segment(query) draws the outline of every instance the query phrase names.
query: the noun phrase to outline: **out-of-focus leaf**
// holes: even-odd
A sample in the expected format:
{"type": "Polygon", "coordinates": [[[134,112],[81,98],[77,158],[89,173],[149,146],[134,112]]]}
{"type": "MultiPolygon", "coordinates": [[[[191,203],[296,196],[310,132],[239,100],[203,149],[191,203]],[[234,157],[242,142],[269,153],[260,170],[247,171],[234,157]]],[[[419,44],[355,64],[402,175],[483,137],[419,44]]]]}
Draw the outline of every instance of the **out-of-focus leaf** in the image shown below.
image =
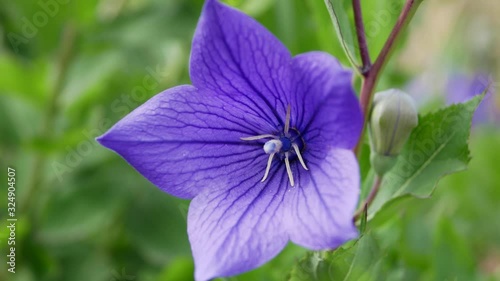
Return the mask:
{"type": "Polygon", "coordinates": [[[86,280],[99,281],[124,280],[131,280],[124,277],[127,277],[126,268],[113,268],[105,254],[97,249],[87,248],[75,248],[66,255],[61,257],[62,259],[62,265],[60,275],[57,280],[88,281],[86,280]]]}
{"type": "MultiPolygon", "coordinates": [[[[37,280],[35,274],[32,272],[30,267],[22,267],[18,269],[16,269],[16,273],[13,274],[9,273],[7,274],[10,274],[12,278],[12,281],[35,281],[37,280]]],[[[7,269],[4,270],[7,272],[7,269]]]]}
{"type": "Polygon", "coordinates": [[[247,14],[253,16],[253,17],[258,16],[265,12],[266,11],[274,4],[275,4],[276,0],[256,0],[252,1],[236,0],[225,0],[226,3],[232,6],[234,6],[241,10],[247,14]]]}
{"type": "Polygon", "coordinates": [[[363,19],[365,27],[365,34],[369,48],[370,46],[370,53],[374,59],[379,54],[398,18],[406,1],[398,0],[388,0],[386,1],[361,1],[364,18],[363,19]]]}
{"type": "Polygon", "coordinates": [[[311,27],[314,28],[314,33],[316,37],[321,50],[326,51],[330,53],[335,55],[342,63],[348,63],[347,58],[343,52],[341,44],[336,40],[331,40],[332,35],[335,31],[331,23],[331,19],[329,13],[325,8],[325,4],[321,1],[313,0],[307,0],[306,2],[310,11],[311,16],[308,16],[315,24],[311,27]]]}
{"type": "Polygon", "coordinates": [[[48,97],[49,91],[49,84],[47,78],[49,71],[49,69],[47,61],[43,59],[36,60],[26,65],[14,57],[3,54],[0,57],[0,95],[9,95],[22,98],[31,104],[41,107],[46,104],[44,100],[48,97]]]}
{"type": "Polygon", "coordinates": [[[11,113],[8,109],[8,107],[3,100],[0,100],[0,119],[3,122],[0,122],[0,150],[5,147],[11,147],[16,144],[20,142],[20,133],[18,132],[18,128],[14,125],[14,121],[12,117],[11,118],[11,113]]]}
{"type": "Polygon", "coordinates": [[[360,66],[359,59],[359,54],[357,45],[357,41],[355,39],[355,33],[353,25],[349,19],[348,15],[348,11],[346,7],[350,7],[350,1],[342,0],[325,0],[325,3],[329,12],[334,26],[339,39],[343,48],[353,67],[357,68],[360,66]]]}
{"type": "Polygon", "coordinates": [[[186,258],[178,258],[168,265],[164,270],[158,277],[155,281],[190,281],[194,280],[194,264],[192,259],[186,258]]]}
{"type": "Polygon", "coordinates": [[[476,252],[480,249],[488,249],[475,254],[482,264],[489,254],[500,252],[500,221],[498,217],[500,197],[500,173],[498,173],[498,159],[500,159],[500,150],[496,149],[500,144],[500,131],[489,128],[474,128],[470,146],[473,157],[468,167],[467,171],[448,176],[441,181],[436,191],[440,204],[444,209],[441,216],[451,216],[459,227],[455,226],[459,236],[467,238],[467,244],[476,252]]]}
{"type": "MultiPolygon", "coordinates": [[[[67,243],[72,243],[90,238],[94,234],[101,232],[108,227],[115,217],[124,199],[125,190],[121,189],[121,194],[116,187],[119,181],[112,179],[103,179],[99,173],[91,172],[87,174],[80,171],[81,177],[74,177],[74,169],[78,166],[72,167],[67,163],[59,163],[66,166],[71,171],[62,178],[64,185],[53,193],[45,207],[40,218],[40,227],[37,238],[48,244],[55,244],[61,246],[67,243]],[[75,183],[69,179],[75,179],[75,183]]],[[[108,169],[102,169],[104,173],[112,173],[117,171],[116,167],[111,167],[108,169]]]]}
{"type": "Polygon", "coordinates": [[[435,206],[434,202],[425,201],[425,202],[420,201],[415,204],[408,204],[409,209],[404,215],[400,217],[401,223],[399,224],[400,230],[400,236],[399,241],[393,241],[394,244],[398,245],[398,250],[401,257],[409,267],[418,268],[423,271],[430,267],[430,254],[432,251],[432,244],[433,234],[431,230],[435,222],[430,215],[435,213],[432,207],[435,206]],[[422,210],[425,206],[429,213],[423,213],[422,210]]]}
{"type": "Polygon", "coordinates": [[[299,258],[303,257],[306,253],[305,249],[296,245],[289,243],[281,253],[276,257],[269,262],[265,264],[257,269],[243,274],[238,276],[234,279],[222,279],[219,281],[253,281],[257,280],[268,281],[283,281],[283,276],[287,276],[286,275],[299,258]]]}
{"type": "Polygon", "coordinates": [[[430,197],[439,179],[445,175],[466,169],[468,163],[470,159],[468,144],[469,133],[473,114],[483,96],[479,96],[466,103],[453,105],[432,114],[428,114],[419,120],[419,124],[413,131],[407,144],[399,157],[396,166],[385,176],[378,195],[369,209],[369,216],[371,217],[390,200],[409,194],[418,197],[430,197]]]}
{"type": "Polygon", "coordinates": [[[127,233],[138,247],[140,252],[151,261],[157,264],[164,264],[176,256],[189,256],[190,254],[187,236],[187,227],[186,214],[180,206],[184,206],[185,202],[174,198],[152,186],[142,188],[142,195],[136,198],[129,207],[126,214],[126,223],[125,228],[127,233]]]}
{"type": "MultiPolygon", "coordinates": [[[[21,261],[24,265],[29,263],[33,274],[39,278],[35,280],[47,280],[53,278],[57,273],[57,261],[53,254],[45,247],[36,240],[32,232],[28,234],[30,235],[20,240],[16,237],[16,255],[26,257],[26,259],[21,261]]],[[[28,219],[27,218],[19,218],[18,223],[22,219],[28,219]]]]}
{"type": "Polygon", "coordinates": [[[382,208],[374,215],[369,224],[370,228],[375,228],[383,225],[387,222],[396,217],[399,217],[399,214],[405,210],[404,206],[413,198],[409,195],[405,195],[407,196],[402,196],[395,199],[391,200],[382,208]]]}
{"type": "Polygon", "coordinates": [[[463,238],[457,231],[449,219],[444,218],[440,220],[435,239],[435,243],[433,249],[434,252],[432,256],[434,264],[435,280],[473,280],[474,262],[466,241],[463,238]]]}
{"type": "Polygon", "coordinates": [[[121,66],[119,57],[116,52],[104,52],[99,55],[94,54],[90,56],[82,56],[76,59],[69,71],[67,80],[67,84],[62,95],[62,101],[65,106],[71,105],[74,102],[82,98],[82,93],[84,93],[93,87],[95,88],[102,87],[102,82],[109,78],[108,77],[121,66]]]}

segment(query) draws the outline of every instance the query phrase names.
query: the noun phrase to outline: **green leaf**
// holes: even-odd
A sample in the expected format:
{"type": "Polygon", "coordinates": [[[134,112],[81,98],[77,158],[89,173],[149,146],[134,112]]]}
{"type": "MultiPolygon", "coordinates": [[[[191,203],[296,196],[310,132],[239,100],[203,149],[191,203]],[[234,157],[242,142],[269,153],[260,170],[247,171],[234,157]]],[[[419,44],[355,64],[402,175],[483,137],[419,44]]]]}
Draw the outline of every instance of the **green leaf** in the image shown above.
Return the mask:
{"type": "Polygon", "coordinates": [[[354,30],[353,26],[350,21],[348,15],[347,10],[345,7],[345,3],[350,3],[350,1],[340,0],[324,0],[330,15],[337,34],[343,48],[347,56],[353,67],[357,69],[360,67],[359,59],[357,49],[357,41],[355,41],[354,30]]]}
{"type": "Polygon", "coordinates": [[[385,176],[378,195],[369,209],[369,217],[373,217],[376,213],[390,201],[409,194],[416,197],[423,198],[431,196],[438,181],[447,174],[465,170],[470,159],[468,141],[472,117],[483,96],[478,96],[465,103],[450,106],[435,113],[427,115],[419,119],[419,124],[412,133],[409,140],[398,159],[396,166],[385,176]]]}
{"type": "Polygon", "coordinates": [[[371,234],[367,233],[358,240],[344,247],[341,247],[333,251],[321,252],[310,252],[296,264],[289,275],[288,281],[307,281],[340,280],[348,281],[376,280],[374,274],[380,274],[381,269],[378,265],[381,260],[381,253],[377,242],[371,234]]]}

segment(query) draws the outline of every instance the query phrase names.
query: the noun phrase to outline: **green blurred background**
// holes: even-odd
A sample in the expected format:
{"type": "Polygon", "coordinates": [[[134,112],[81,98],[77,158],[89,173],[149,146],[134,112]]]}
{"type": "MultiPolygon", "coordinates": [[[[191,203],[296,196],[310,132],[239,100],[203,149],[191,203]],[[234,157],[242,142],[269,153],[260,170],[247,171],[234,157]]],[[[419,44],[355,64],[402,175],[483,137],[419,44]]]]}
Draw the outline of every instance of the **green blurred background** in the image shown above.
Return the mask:
{"type": "MultiPolygon", "coordinates": [[[[117,281],[121,280],[162,281],[192,280],[193,264],[186,232],[186,215],[189,203],[163,193],[146,180],[117,155],[97,145],[94,139],[118,120],[157,93],[172,86],[189,83],[188,64],[191,38],[203,4],[203,0],[62,0],[20,1],[0,0],[0,153],[1,157],[0,224],[0,280],[117,281]],[[17,199],[16,274],[7,273],[7,252],[7,167],[16,168],[17,199]]],[[[499,123],[474,127],[470,141],[473,158],[469,170],[446,178],[440,182],[435,195],[429,200],[408,199],[392,210],[394,217],[373,225],[375,233],[383,247],[390,274],[385,280],[500,280],[500,142],[499,123]]],[[[379,88],[397,87],[406,88],[412,82],[419,84],[412,94],[417,98],[432,97],[422,110],[432,110],[443,105],[445,85],[449,75],[455,73],[470,75],[479,72],[492,74],[494,87],[498,87],[500,67],[500,17],[500,1],[426,0],[418,12],[380,82],[379,88]]],[[[328,51],[347,63],[322,0],[226,0],[256,18],[281,39],[293,54],[314,50],[328,51]]],[[[403,0],[372,0],[363,2],[368,41],[373,57],[378,53],[398,15],[403,0]]],[[[306,250],[290,245],[279,257],[257,270],[225,280],[285,280],[288,272],[306,250]]]]}

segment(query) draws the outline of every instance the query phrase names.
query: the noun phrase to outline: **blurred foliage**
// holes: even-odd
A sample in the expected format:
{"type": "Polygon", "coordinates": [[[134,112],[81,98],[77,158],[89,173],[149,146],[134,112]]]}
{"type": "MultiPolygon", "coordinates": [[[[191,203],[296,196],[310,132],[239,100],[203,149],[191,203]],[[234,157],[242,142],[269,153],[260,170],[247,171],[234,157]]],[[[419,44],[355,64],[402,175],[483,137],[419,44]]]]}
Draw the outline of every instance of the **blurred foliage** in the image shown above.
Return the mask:
{"type": "MultiPolygon", "coordinates": [[[[161,281],[192,280],[193,265],[186,233],[186,215],[189,202],[174,198],[158,190],[116,155],[97,145],[94,138],[104,132],[115,122],[158,92],[175,85],[189,83],[188,66],[190,43],[203,2],[199,0],[100,0],[78,1],[65,0],[19,1],[0,0],[0,150],[2,171],[14,166],[17,176],[16,274],[8,274],[6,260],[8,230],[5,226],[7,200],[1,199],[0,258],[0,280],[27,281],[124,280],[161,281]]],[[[349,265],[354,258],[349,280],[362,280],[367,264],[382,276],[379,280],[500,280],[500,176],[498,169],[500,134],[496,128],[476,128],[471,139],[471,162],[469,170],[442,180],[432,198],[427,200],[407,198],[394,202],[367,224],[367,234],[358,243],[339,248],[344,258],[332,266],[349,265]]],[[[403,86],[419,73],[440,73],[458,69],[467,72],[483,70],[497,74],[499,56],[483,50],[500,50],[494,35],[499,23],[473,25],[479,17],[484,21],[483,11],[498,10],[500,5],[480,0],[473,10],[463,1],[427,1],[417,13],[404,43],[400,45],[380,82],[380,88],[403,86]],[[437,34],[450,34],[427,41],[422,35],[434,32],[428,21],[432,18],[437,34]],[[493,40],[471,41],[467,36],[477,32],[493,40]],[[435,46],[450,46],[450,53],[435,46]],[[444,7],[456,7],[443,15],[444,7]]],[[[281,39],[293,54],[315,50],[324,50],[335,55],[347,66],[348,61],[336,36],[325,4],[320,0],[227,0],[233,5],[255,17],[281,39]]],[[[363,1],[368,41],[372,58],[378,53],[398,15],[396,6],[404,1],[363,1]]],[[[220,280],[285,280],[294,265],[301,262],[306,250],[290,244],[277,258],[260,268],[240,276],[220,280]]],[[[307,253],[315,259],[314,270],[322,270],[326,253],[307,253]]],[[[1,188],[0,198],[7,198],[6,189],[1,188]]],[[[6,172],[1,172],[0,181],[6,182],[6,172]]]]}

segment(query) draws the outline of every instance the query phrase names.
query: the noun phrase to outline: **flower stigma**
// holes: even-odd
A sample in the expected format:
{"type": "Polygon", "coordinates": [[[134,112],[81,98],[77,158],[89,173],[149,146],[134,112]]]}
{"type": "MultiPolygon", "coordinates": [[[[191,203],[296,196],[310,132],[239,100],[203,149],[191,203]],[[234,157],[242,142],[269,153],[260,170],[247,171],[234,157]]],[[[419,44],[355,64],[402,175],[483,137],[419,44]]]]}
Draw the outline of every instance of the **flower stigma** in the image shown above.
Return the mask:
{"type": "Polygon", "coordinates": [[[272,139],[265,142],[263,148],[264,152],[269,155],[265,172],[261,182],[264,182],[268,177],[271,167],[272,162],[277,154],[285,163],[286,168],[291,187],[294,187],[294,180],[290,164],[290,160],[292,156],[296,156],[304,169],[309,170],[302,157],[301,152],[305,146],[304,140],[302,138],[299,131],[295,128],[290,128],[290,118],[291,109],[289,104],[287,107],[285,122],[283,132],[276,134],[266,134],[255,136],[241,138],[241,140],[247,141],[251,141],[265,139],[272,139]]]}

